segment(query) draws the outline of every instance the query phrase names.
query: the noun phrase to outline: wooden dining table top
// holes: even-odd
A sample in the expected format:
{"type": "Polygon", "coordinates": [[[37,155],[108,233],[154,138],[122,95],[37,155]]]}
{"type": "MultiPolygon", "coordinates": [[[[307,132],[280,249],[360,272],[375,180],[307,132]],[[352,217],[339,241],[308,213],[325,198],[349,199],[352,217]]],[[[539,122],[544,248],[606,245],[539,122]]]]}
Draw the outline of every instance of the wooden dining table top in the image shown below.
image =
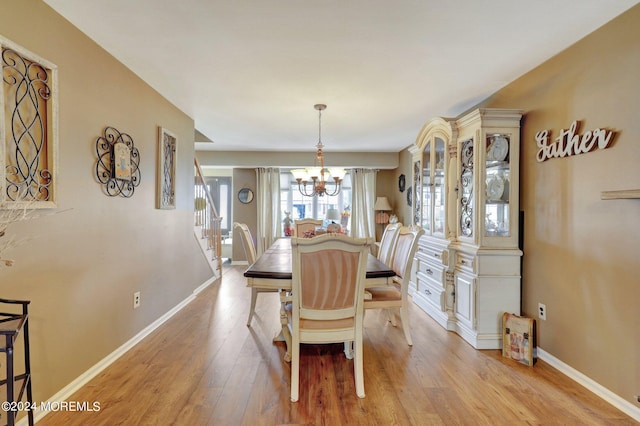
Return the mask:
{"type": "MultiPolygon", "coordinates": [[[[287,280],[292,280],[292,251],[290,238],[280,238],[273,243],[244,273],[244,277],[258,279],[287,280]]],[[[366,279],[383,278],[387,278],[395,276],[395,272],[388,266],[369,253],[367,262],[366,275],[366,279]]]]}

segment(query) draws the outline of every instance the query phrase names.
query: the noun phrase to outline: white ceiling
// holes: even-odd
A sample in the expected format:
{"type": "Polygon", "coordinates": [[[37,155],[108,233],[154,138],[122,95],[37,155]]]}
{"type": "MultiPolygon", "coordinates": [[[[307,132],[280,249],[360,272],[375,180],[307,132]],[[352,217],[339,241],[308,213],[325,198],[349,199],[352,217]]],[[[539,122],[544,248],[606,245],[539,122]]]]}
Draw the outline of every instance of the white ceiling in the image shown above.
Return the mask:
{"type": "Polygon", "coordinates": [[[424,123],[435,116],[456,116],[636,4],[634,0],[217,0],[43,0],[196,121],[195,128],[214,142],[205,144],[214,150],[313,150],[318,138],[318,116],[312,105],[323,102],[328,106],[322,117],[322,139],[327,151],[398,151],[412,144],[424,123]]]}

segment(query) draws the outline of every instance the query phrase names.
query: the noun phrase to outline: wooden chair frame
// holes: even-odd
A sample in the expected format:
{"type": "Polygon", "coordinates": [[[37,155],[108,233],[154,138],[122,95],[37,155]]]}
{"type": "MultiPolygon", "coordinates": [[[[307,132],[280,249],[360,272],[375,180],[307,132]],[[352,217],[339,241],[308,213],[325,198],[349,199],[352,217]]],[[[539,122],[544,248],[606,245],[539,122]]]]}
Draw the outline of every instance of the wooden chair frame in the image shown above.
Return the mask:
{"type": "Polygon", "coordinates": [[[390,265],[396,274],[393,282],[397,285],[392,286],[371,288],[366,289],[369,297],[364,302],[364,309],[387,309],[389,314],[389,321],[395,326],[395,322],[392,309],[399,309],[401,319],[404,333],[408,345],[412,347],[408,310],[408,290],[411,268],[420,236],[424,234],[424,230],[417,226],[404,226],[399,229],[392,255],[392,260],[390,265]]]}
{"type": "Polygon", "coordinates": [[[303,219],[299,219],[294,222],[295,233],[295,237],[302,238],[305,232],[310,231],[315,231],[316,227],[322,226],[323,222],[322,220],[309,218],[305,218],[303,219]]]}
{"type": "Polygon", "coordinates": [[[383,233],[378,249],[377,258],[381,261],[387,265],[390,265],[392,259],[393,249],[396,243],[399,231],[403,224],[399,222],[397,223],[387,225],[383,233]]]}
{"type": "Polygon", "coordinates": [[[319,343],[354,342],[354,374],[357,397],[365,398],[363,371],[363,303],[367,261],[372,239],[357,239],[338,234],[326,234],[313,238],[292,238],[292,276],[291,309],[289,313],[289,324],[292,340],[291,387],[291,402],[297,402],[299,393],[300,343],[319,343]]]}
{"type": "MultiPolygon", "coordinates": [[[[257,257],[255,245],[250,231],[247,225],[243,223],[233,222],[234,229],[237,229],[240,235],[245,254],[249,265],[251,265],[256,262],[257,257]]],[[[258,294],[260,293],[277,292],[278,290],[267,288],[251,287],[251,301],[250,310],[247,322],[247,326],[250,326],[255,312],[255,308],[258,294]]]]}

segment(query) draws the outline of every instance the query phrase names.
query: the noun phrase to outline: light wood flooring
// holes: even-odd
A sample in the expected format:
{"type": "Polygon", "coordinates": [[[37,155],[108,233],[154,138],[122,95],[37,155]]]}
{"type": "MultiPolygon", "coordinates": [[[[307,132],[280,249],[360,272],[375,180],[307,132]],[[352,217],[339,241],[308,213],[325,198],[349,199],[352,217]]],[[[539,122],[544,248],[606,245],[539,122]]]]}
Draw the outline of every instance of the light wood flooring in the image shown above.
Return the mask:
{"type": "Polygon", "coordinates": [[[375,311],[366,312],[364,343],[364,373],[366,398],[358,399],[355,393],[352,361],[345,359],[341,345],[303,345],[301,359],[300,400],[296,404],[289,401],[290,364],[283,361],[284,343],[274,343],[271,338],[279,331],[278,295],[259,294],[256,314],[251,328],[246,326],[250,295],[242,273],[245,268],[226,266],[222,279],[203,291],[194,301],[78,391],[69,401],[99,401],[100,412],[59,412],[46,415],[38,425],[276,425],[291,424],[324,425],[632,425],[635,421],[540,360],[531,368],[503,359],[499,350],[475,350],[458,336],[445,330],[413,304],[410,311],[414,347],[407,346],[401,329],[385,323],[385,316],[375,311]]]}

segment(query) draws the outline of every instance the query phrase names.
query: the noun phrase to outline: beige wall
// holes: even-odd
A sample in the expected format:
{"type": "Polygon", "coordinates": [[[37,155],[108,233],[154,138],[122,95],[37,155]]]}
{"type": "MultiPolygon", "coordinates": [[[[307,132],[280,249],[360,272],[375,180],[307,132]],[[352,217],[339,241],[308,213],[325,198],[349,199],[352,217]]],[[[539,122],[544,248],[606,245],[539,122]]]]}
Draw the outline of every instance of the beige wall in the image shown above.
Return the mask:
{"type": "MultiPolygon", "coordinates": [[[[257,225],[257,179],[255,169],[247,169],[237,168],[233,170],[233,196],[232,200],[233,208],[233,218],[234,222],[246,223],[250,231],[256,245],[257,225]],[[250,188],[254,193],[254,199],[251,203],[245,204],[241,203],[238,198],[238,192],[243,188],[250,188]]],[[[232,262],[246,262],[247,258],[244,251],[239,233],[235,229],[233,235],[232,262]]]]}
{"type": "Polygon", "coordinates": [[[58,210],[62,213],[19,224],[8,230],[15,235],[29,240],[7,254],[17,261],[13,267],[0,269],[0,297],[31,300],[31,340],[34,401],[46,400],[186,298],[212,275],[193,234],[193,120],[181,112],[39,0],[3,0],[0,16],[0,35],[53,62],[59,68],[59,133],[58,210]],[[141,183],[131,198],[105,196],[95,177],[95,141],[106,125],[131,135],[140,153],[141,183]],[[178,136],[177,208],[173,210],[155,210],[156,135],[159,124],[178,136]],[[141,306],[134,311],[132,304],[134,291],[141,291],[141,306]]]}
{"type": "MultiPolygon", "coordinates": [[[[537,318],[538,302],[547,304],[547,321],[538,321],[538,345],[542,349],[613,392],[637,407],[636,395],[640,395],[640,279],[637,274],[640,249],[640,200],[601,201],[601,190],[640,189],[640,5],[631,10],[501,90],[479,106],[522,109],[526,112],[522,122],[521,143],[521,209],[524,213],[523,314],[537,318]],[[575,119],[582,122],[581,132],[605,127],[617,133],[611,148],[570,157],[552,159],[542,163],[536,162],[537,146],[534,138],[537,131],[550,130],[554,139],[561,129],[567,129],[575,119]]],[[[410,176],[410,169],[403,153],[400,164],[404,173],[410,176]]],[[[404,213],[405,221],[411,216],[407,207],[404,213]]]]}
{"type": "Polygon", "coordinates": [[[521,149],[521,208],[524,212],[523,310],[526,315],[535,316],[539,301],[547,305],[547,320],[538,322],[539,346],[551,354],[637,406],[634,396],[640,394],[640,281],[637,271],[640,248],[640,200],[601,201],[601,190],[640,189],[640,122],[638,112],[640,104],[640,5],[505,88],[487,102],[486,107],[524,108],[521,149]],[[561,129],[567,129],[575,119],[582,122],[582,132],[605,127],[617,133],[611,148],[580,155],[537,162],[536,132],[547,129],[557,136],[561,129]]]}
{"type": "MultiPolygon", "coordinates": [[[[413,188],[412,154],[406,149],[399,153],[398,162],[398,167],[393,170],[384,170],[379,172],[376,181],[377,185],[376,190],[376,196],[387,196],[393,209],[393,213],[398,217],[399,222],[406,224],[412,224],[412,212],[407,200],[407,192],[413,188]],[[405,174],[405,190],[400,192],[398,184],[399,176],[405,174]]],[[[416,136],[419,134],[417,130],[416,136]]]]}

